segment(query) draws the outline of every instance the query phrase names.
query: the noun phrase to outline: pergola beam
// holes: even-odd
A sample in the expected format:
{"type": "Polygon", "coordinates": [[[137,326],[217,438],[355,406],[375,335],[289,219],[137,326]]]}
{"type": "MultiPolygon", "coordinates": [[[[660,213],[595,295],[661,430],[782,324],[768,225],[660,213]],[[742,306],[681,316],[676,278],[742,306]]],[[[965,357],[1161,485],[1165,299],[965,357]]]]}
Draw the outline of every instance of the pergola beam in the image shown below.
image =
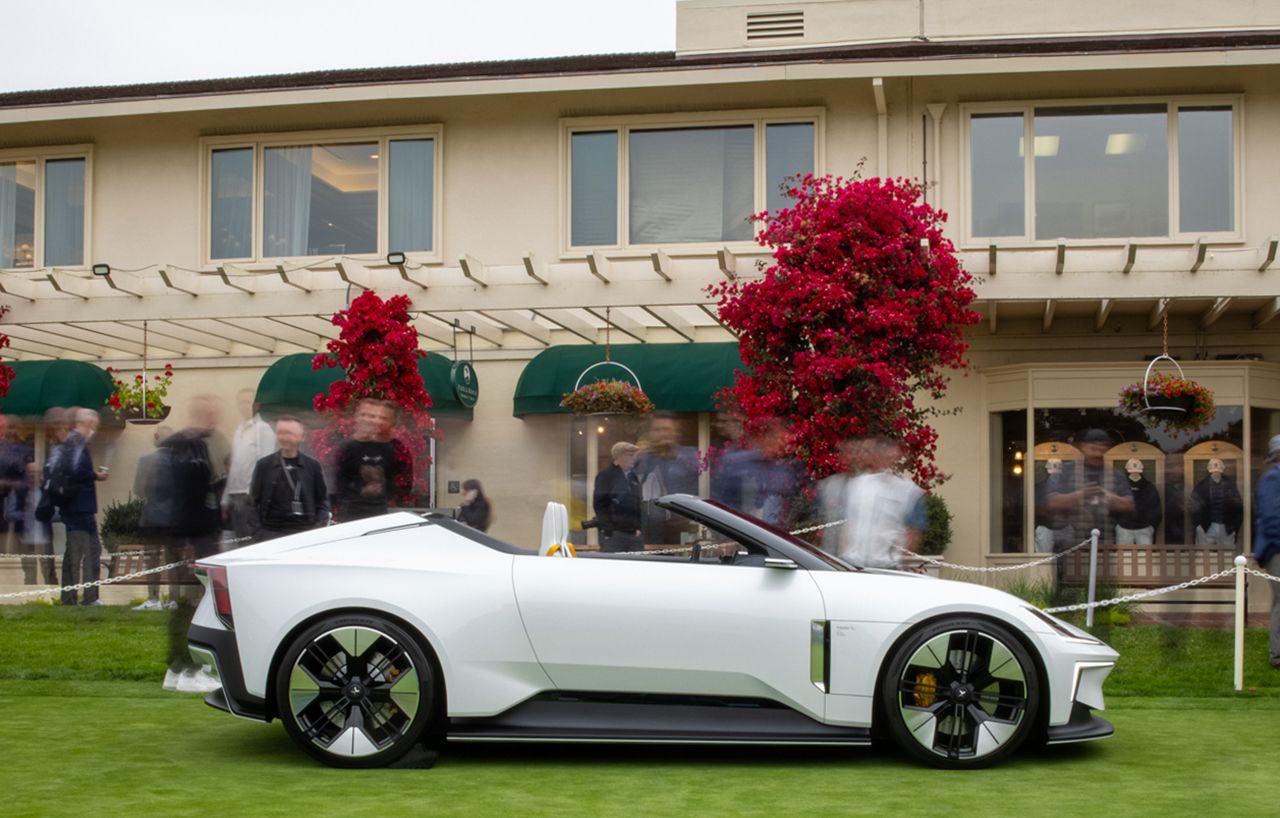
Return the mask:
{"type": "Polygon", "coordinates": [[[715,305],[704,303],[699,303],[698,307],[711,318],[724,330],[737,337],[737,333],[730,327],[725,324],[718,314],[718,309],[715,305]]]}
{"type": "Polygon", "coordinates": [[[455,340],[453,329],[447,328],[438,321],[421,316],[417,316],[412,319],[411,323],[419,336],[444,345],[453,348],[455,340]]]}
{"type": "Polygon", "coordinates": [[[42,324],[31,328],[47,332],[98,346],[106,350],[114,349],[130,355],[143,355],[143,346],[139,340],[122,337],[118,334],[106,334],[86,327],[68,323],[61,324],[42,324]]]}
{"type": "Polygon", "coordinates": [[[988,332],[992,335],[996,334],[998,329],[998,301],[987,302],[988,322],[988,332]]]}
{"type": "Polygon", "coordinates": [[[673,279],[673,263],[667,254],[661,250],[651,253],[651,260],[654,271],[665,281],[670,283],[673,279]]]}
{"type": "Polygon", "coordinates": [[[1192,250],[1193,258],[1193,262],[1189,270],[1191,274],[1197,273],[1205,261],[1209,245],[1204,242],[1203,238],[1197,238],[1192,250]]]}
{"type": "Polygon", "coordinates": [[[35,282],[29,279],[22,278],[11,274],[0,275],[0,292],[34,302],[37,298],[35,282]]]}
{"type": "Polygon", "coordinates": [[[546,263],[536,260],[534,252],[530,251],[522,259],[524,268],[528,277],[540,284],[545,286],[549,283],[547,277],[547,267],[546,263]]]}
{"type": "Polygon", "coordinates": [[[188,327],[186,322],[180,325],[169,321],[153,321],[149,325],[150,334],[171,337],[186,341],[194,345],[211,349],[226,354],[230,354],[233,346],[231,341],[188,327]]]}
{"type": "Polygon", "coordinates": [[[549,346],[551,341],[551,333],[549,329],[528,318],[515,313],[508,312],[498,313],[487,311],[477,311],[481,315],[506,327],[511,330],[524,335],[545,346],[549,346]]]}
{"type": "Polygon", "coordinates": [[[52,331],[35,327],[30,325],[12,324],[5,324],[2,330],[13,339],[23,339],[30,342],[46,345],[62,352],[71,351],[97,358],[104,358],[105,350],[101,345],[88,343],[70,338],[52,331]]]}
{"type": "Polygon", "coordinates": [[[1098,332],[1102,330],[1110,316],[1114,303],[1113,299],[1103,299],[1099,302],[1098,309],[1095,316],[1095,322],[1094,331],[1098,332]]]}
{"type": "Polygon", "coordinates": [[[143,281],[133,274],[122,272],[112,272],[108,275],[103,277],[107,285],[112,289],[140,299],[146,294],[149,288],[145,286],[143,281]]]}
{"type": "Polygon", "coordinates": [[[320,336],[271,318],[263,317],[247,317],[243,318],[222,318],[220,322],[266,338],[271,338],[298,346],[310,350],[319,350],[322,345],[320,336]]]}
{"type": "Polygon", "coordinates": [[[485,265],[479,260],[469,254],[465,254],[459,261],[460,266],[464,276],[481,287],[486,289],[489,285],[487,271],[485,265]]]}
{"type": "Polygon", "coordinates": [[[158,271],[158,275],[167,288],[181,292],[197,298],[201,293],[201,276],[188,271],[175,268],[168,265],[161,265],[158,271]]]}
{"type": "Polygon", "coordinates": [[[1252,326],[1256,329],[1261,327],[1275,318],[1277,314],[1280,314],[1280,297],[1273,297],[1270,302],[1254,313],[1252,319],[1252,326]]]}
{"type": "Polygon", "coordinates": [[[695,340],[695,328],[692,323],[678,314],[673,307],[653,306],[647,306],[642,308],[670,329],[691,342],[695,340]]]}
{"type": "Polygon", "coordinates": [[[594,251],[586,257],[590,273],[605,284],[610,284],[611,266],[610,261],[599,251],[594,251]]]}
{"type": "Polygon", "coordinates": [[[729,280],[736,280],[738,276],[736,258],[735,254],[726,247],[717,251],[717,263],[722,274],[729,280]]]}
{"type": "Polygon", "coordinates": [[[48,282],[59,292],[87,300],[92,296],[92,282],[81,277],[64,271],[54,270],[49,273],[48,282]]]}
{"type": "Polygon", "coordinates": [[[1121,272],[1126,275],[1130,273],[1136,261],[1138,246],[1131,240],[1126,243],[1124,250],[1124,264],[1121,272]]]}
{"type": "Polygon", "coordinates": [[[219,278],[225,287],[239,291],[246,294],[253,295],[256,291],[256,283],[254,274],[236,265],[228,263],[224,263],[218,266],[219,278]]]}
{"type": "Polygon", "coordinates": [[[616,329],[641,343],[646,343],[647,329],[645,325],[614,308],[607,310],[603,308],[595,307],[588,311],[611,324],[616,329]]]}
{"type": "Polygon", "coordinates": [[[538,315],[555,324],[564,330],[578,336],[591,343],[598,343],[598,329],[589,322],[566,309],[541,309],[533,311],[538,315]]]}
{"type": "Polygon", "coordinates": [[[440,312],[426,312],[424,314],[449,326],[455,327],[460,334],[472,333],[476,336],[496,346],[502,347],[504,341],[503,330],[483,321],[478,321],[469,315],[440,312]]]}
{"type": "Polygon", "coordinates": [[[1049,332],[1052,326],[1056,309],[1056,302],[1051,299],[1045,301],[1042,323],[1042,332],[1049,332]]]}
{"type": "Polygon", "coordinates": [[[1270,236],[1265,242],[1259,252],[1263,256],[1263,260],[1258,268],[1258,272],[1265,272],[1275,261],[1278,247],[1280,247],[1280,239],[1275,236],[1270,236]]]}
{"type": "Polygon", "coordinates": [[[1201,317],[1199,324],[1201,329],[1207,329],[1221,317],[1233,301],[1233,299],[1228,297],[1219,297],[1215,302],[1201,317]]]}
{"type": "Polygon", "coordinates": [[[1170,299],[1165,298],[1158,299],[1149,316],[1147,327],[1148,331],[1152,330],[1159,325],[1165,316],[1167,315],[1170,299]]]}
{"type": "MultiPolygon", "coordinates": [[[[141,347],[144,339],[144,334],[141,328],[120,322],[107,322],[82,322],[78,325],[87,330],[97,332],[103,335],[122,338],[132,342],[141,347]]],[[[161,336],[159,342],[152,334],[145,339],[149,348],[161,350],[179,355],[186,355],[190,347],[190,343],[161,336]]]]}
{"type": "Polygon", "coordinates": [[[348,284],[357,286],[364,290],[370,290],[375,288],[376,284],[373,271],[361,263],[345,259],[336,262],[335,266],[341,279],[348,284]]]}

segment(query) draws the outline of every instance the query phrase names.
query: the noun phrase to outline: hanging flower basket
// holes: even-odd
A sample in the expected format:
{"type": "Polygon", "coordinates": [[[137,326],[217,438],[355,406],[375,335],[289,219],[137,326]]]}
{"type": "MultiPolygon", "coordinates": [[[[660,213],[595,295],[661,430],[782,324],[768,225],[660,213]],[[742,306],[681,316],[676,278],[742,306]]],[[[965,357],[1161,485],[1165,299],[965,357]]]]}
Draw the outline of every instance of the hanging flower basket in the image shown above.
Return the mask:
{"type": "Polygon", "coordinates": [[[583,385],[564,395],[560,405],[580,415],[604,414],[625,415],[646,415],[652,413],[656,407],[639,386],[619,380],[604,380],[583,385]]]}
{"type": "Polygon", "coordinates": [[[141,374],[135,374],[131,378],[111,368],[106,369],[114,380],[115,388],[106,403],[116,417],[132,424],[154,424],[166,419],[172,409],[164,402],[173,377],[172,364],[166,364],[162,373],[147,379],[141,374]]]}
{"type": "Polygon", "coordinates": [[[1120,407],[1122,411],[1140,420],[1149,427],[1159,427],[1173,433],[1198,430],[1213,418],[1215,411],[1213,395],[1209,389],[1185,377],[1179,364],[1167,355],[1161,355],[1152,360],[1141,383],[1130,384],[1122,389],[1120,395],[1120,407]],[[1161,360],[1169,360],[1177,370],[1177,375],[1152,372],[1153,368],[1161,360]]]}

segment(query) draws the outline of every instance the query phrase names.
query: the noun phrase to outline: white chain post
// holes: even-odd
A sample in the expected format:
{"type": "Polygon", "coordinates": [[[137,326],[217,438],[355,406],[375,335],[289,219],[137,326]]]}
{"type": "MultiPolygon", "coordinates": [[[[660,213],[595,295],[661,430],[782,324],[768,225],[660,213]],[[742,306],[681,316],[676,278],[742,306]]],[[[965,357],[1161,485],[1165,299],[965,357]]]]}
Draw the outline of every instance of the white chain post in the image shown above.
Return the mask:
{"type": "Polygon", "coordinates": [[[1096,577],[1098,548],[1100,529],[1095,528],[1091,530],[1090,541],[1090,550],[1088,584],[1087,600],[1090,605],[1086,614],[1086,627],[1091,629],[1094,625],[1094,604],[1096,596],[1096,577]]]}
{"type": "Polygon", "coordinates": [[[1239,693],[1243,688],[1244,633],[1245,625],[1245,587],[1247,559],[1244,555],[1237,555],[1234,560],[1236,576],[1234,654],[1234,689],[1239,693]]]}

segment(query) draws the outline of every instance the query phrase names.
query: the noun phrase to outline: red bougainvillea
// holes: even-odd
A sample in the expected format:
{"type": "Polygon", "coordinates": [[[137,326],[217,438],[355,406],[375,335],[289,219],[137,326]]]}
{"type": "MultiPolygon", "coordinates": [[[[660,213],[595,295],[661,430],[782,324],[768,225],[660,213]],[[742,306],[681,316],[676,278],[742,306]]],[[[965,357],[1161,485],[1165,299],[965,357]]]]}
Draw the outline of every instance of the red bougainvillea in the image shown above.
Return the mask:
{"type": "Polygon", "coordinates": [[[316,355],[312,368],[343,367],[347,378],[332,383],[327,394],[315,396],[315,409],[330,421],[312,435],[312,448],[322,460],[329,462],[343,440],[350,438],[354,428],[354,409],[361,399],[389,400],[402,408],[391,436],[403,465],[396,482],[396,501],[402,505],[412,504],[414,495],[428,492],[432,423],[427,410],[433,405],[418,368],[418,359],[424,355],[418,348],[418,337],[410,322],[408,296],[396,295],[385,301],[372,291],[365,291],[331,319],[340,330],[339,338],[326,344],[328,352],[316,355]]]}
{"type": "MultiPolygon", "coordinates": [[[[0,364],[0,397],[7,395],[16,373],[14,369],[4,364],[0,364]]],[[[9,336],[0,332],[0,350],[10,347],[11,342],[9,336]]],[[[7,315],[10,309],[7,305],[0,305],[0,319],[7,315]]]]}
{"type": "Polygon", "coordinates": [[[907,466],[919,484],[928,488],[944,479],[934,464],[937,434],[927,421],[936,411],[917,402],[923,396],[941,399],[947,384],[947,370],[967,368],[962,327],[978,322],[970,276],[959,265],[952,243],[941,234],[946,215],[922,202],[922,186],[903,179],[804,177],[789,190],[793,206],[755,217],[765,225],[757,241],[773,249],[773,263],[758,281],[728,282],[711,287],[724,323],[739,334],[742,360],[749,368],[722,397],[723,404],[743,417],[748,435],[760,431],[771,418],[781,419],[788,429],[787,452],[804,464],[817,479],[843,468],[836,444],[853,436],[884,435],[903,441],[907,466]]]}

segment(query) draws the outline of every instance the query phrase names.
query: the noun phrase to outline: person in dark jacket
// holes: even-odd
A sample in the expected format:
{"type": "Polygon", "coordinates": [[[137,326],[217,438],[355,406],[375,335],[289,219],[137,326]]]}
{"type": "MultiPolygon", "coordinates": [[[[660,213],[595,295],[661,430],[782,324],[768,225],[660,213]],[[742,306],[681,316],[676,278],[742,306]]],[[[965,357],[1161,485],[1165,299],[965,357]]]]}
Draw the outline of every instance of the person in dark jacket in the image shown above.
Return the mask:
{"type": "Polygon", "coordinates": [[[295,417],[283,416],[275,423],[275,440],[278,450],[257,460],[252,471],[249,492],[253,537],[259,542],[326,525],[329,518],[328,494],[322,467],[318,460],[299,450],[306,433],[302,422],[295,417]]]}
{"type": "Polygon", "coordinates": [[[468,479],[462,483],[463,497],[458,517],[461,522],[482,532],[487,531],[491,523],[492,512],[490,503],[484,493],[480,482],[475,479],[468,479]]]}
{"type": "MultiPolygon", "coordinates": [[[[95,470],[88,445],[98,429],[100,415],[94,410],[81,408],[75,410],[72,419],[73,429],[59,448],[58,456],[53,467],[61,472],[64,489],[58,502],[61,518],[67,528],[66,549],[62,565],[62,586],[69,586],[84,582],[99,581],[102,548],[96,518],[97,509],[96,482],[107,479],[106,470],[95,470]]],[[[84,605],[101,605],[98,586],[85,588],[80,602],[84,605]]],[[[75,591],[63,591],[62,605],[75,605],[77,595],[75,591]]]]}
{"type": "Polygon", "coordinates": [[[1125,465],[1129,489],[1133,499],[1133,510],[1117,513],[1115,517],[1116,529],[1116,544],[1121,545],[1151,545],[1154,541],[1154,534],[1161,521],[1162,515],[1162,506],[1158,491],[1154,485],[1144,477],[1144,463],[1136,458],[1130,458],[1125,465]]]}
{"type": "MultiPolygon", "coordinates": [[[[1280,577],[1280,435],[1270,438],[1268,455],[1264,463],[1264,468],[1255,497],[1253,535],[1254,542],[1253,557],[1272,576],[1280,577]]],[[[1272,583],[1269,638],[1269,653],[1270,663],[1273,668],[1280,669],[1280,586],[1272,583]]]]}
{"type": "Polygon", "coordinates": [[[1208,476],[1198,482],[1191,493],[1190,506],[1192,520],[1195,526],[1195,545],[1235,545],[1238,531],[1242,523],[1243,509],[1242,497],[1234,481],[1225,474],[1225,463],[1219,458],[1212,458],[1207,465],[1208,476]]]}
{"type": "Polygon", "coordinates": [[[628,442],[618,442],[611,448],[612,465],[599,473],[595,480],[593,494],[593,508],[600,532],[600,547],[602,552],[620,552],[640,550],[644,547],[641,535],[641,485],[635,469],[639,447],[628,442]]]}

